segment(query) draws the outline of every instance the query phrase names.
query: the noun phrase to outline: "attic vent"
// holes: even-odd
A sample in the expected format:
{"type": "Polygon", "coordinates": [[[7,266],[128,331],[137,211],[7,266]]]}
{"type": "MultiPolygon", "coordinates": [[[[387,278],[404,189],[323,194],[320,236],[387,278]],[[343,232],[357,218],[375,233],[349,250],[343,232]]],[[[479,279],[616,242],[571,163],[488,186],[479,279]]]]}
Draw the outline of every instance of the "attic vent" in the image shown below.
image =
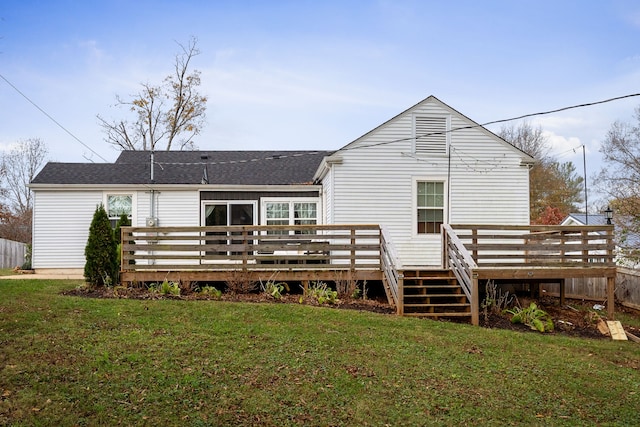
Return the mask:
{"type": "Polygon", "coordinates": [[[200,156],[201,160],[208,160],[208,156],[207,154],[203,154],[200,156]]]}
{"type": "Polygon", "coordinates": [[[446,154],[449,138],[450,121],[448,116],[414,116],[414,127],[415,149],[415,154],[446,154]]]}

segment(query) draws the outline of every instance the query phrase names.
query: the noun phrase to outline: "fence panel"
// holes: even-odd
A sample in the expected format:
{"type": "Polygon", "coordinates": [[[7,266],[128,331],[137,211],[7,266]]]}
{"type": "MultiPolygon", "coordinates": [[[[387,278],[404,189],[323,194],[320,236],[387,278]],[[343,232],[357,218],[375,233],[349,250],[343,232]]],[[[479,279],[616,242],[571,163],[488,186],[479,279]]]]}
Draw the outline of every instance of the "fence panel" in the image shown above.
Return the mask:
{"type": "Polygon", "coordinates": [[[4,269],[9,268],[19,267],[23,265],[25,261],[26,244],[24,243],[4,239],[0,239],[0,268],[4,269]]]}

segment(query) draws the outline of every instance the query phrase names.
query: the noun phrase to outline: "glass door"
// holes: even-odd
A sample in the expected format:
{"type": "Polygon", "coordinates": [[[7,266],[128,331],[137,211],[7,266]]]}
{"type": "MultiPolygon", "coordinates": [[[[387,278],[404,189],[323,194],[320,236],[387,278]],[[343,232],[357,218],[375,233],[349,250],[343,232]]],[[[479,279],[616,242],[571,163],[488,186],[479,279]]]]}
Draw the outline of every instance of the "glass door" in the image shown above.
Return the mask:
{"type": "MultiPolygon", "coordinates": [[[[256,202],[243,202],[229,201],[227,202],[205,202],[203,205],[203,221],[205,226],[223,226],[246,225],[254,225],[255,212],[256,202]]],[[[228,240],[229,235],[238,235],[238,232],[231,233],[224,231],[218,231],[214,232],[206,232],[206,244],[221,245],[238,244],[243,243],[239,240],[228,240]],[[216,240],[215,236],[219,236],[216,240]]],[[[207,251],[207,255],[229,255],[228,251],[207,251]]]]}

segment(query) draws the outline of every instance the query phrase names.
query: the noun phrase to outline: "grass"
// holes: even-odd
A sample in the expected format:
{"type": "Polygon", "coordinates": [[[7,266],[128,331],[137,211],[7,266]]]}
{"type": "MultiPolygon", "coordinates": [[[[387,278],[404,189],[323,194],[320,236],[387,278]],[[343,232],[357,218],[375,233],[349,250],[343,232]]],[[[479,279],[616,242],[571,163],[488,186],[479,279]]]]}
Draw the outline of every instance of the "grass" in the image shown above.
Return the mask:
{"type": "Polygon", "coordinates": [[[640,348],[638,344],[486,329],[465,325],[294,304],[255,304],[212,301],[152,300],[101,300],[62,296],[60,292],[78,284],[72,281],[0,281],[0,424],[19,425],[283,425],[636,425],[640,403],[640,348]]]}

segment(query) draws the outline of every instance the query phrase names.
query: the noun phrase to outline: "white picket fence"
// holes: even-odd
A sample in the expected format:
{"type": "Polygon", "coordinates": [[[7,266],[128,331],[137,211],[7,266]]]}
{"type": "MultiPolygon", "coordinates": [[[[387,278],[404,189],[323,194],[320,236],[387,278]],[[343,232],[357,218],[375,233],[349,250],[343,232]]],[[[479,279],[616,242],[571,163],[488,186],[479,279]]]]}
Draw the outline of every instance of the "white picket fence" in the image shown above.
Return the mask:
{"type": "Polygon", "coordinates": [[[12,240],[0,239],[0,269],[19,267],[23,265],[25,261],[26,249],[27,245],[25,243],[13,241],[12,240]]]}

